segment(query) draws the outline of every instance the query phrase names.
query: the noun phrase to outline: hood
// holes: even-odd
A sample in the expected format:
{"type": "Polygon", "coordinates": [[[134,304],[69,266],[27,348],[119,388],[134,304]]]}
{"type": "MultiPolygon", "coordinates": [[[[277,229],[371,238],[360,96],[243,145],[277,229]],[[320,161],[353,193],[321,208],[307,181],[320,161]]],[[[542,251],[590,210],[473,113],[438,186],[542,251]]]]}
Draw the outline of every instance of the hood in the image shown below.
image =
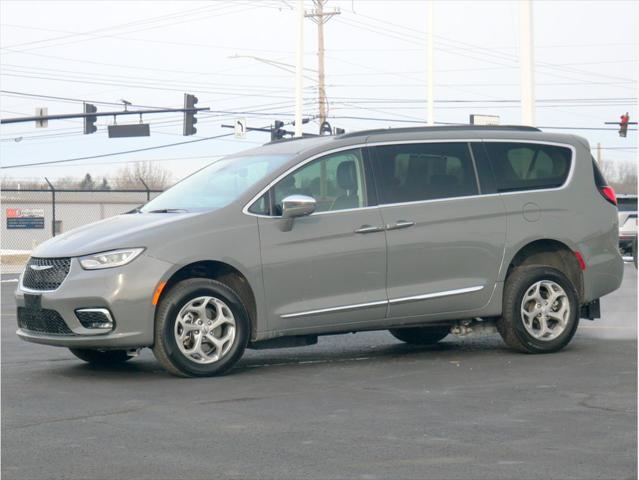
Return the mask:
{"type": "Polygon", "coordinates": [[[120,215],[82,226],[47,240],[34,249],[31,256],[38,257],[72,257],[96,253],[120,248],[135,247],[150,247],[149,243],[158,241],[157,232],[180,222],[187,222],[196,217],[200,217],[207,213],[133,213],[120,215]]]}

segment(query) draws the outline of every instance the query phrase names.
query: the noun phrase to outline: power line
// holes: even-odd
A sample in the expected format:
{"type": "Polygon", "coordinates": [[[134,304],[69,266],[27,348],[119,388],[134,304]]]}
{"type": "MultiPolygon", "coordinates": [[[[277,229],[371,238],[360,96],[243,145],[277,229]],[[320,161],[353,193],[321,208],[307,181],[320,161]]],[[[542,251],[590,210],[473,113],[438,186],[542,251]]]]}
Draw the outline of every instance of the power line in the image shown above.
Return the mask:
{"type": "Polygon", "coordinates": [[[44,31],[49,31],[61,33],[66,33],[66,35],[38,40],[9,45],[8,48],[12,48],[64,39],[72,37],[89,35],[98,32],[123,28],[127,26],[139,24],[152,23],[165,18],[174,18],[178,16],[183,16],[190,15],[190,12],[200,12],[208,9],[211,7],[201,7],[180,12],[175,12],[171,14],[167,14],[156,17],[105,27],[85,32],[69,32],[58,30],[47,29],[10,24],[1,24],[5,26],[34,29],[44,31]]]}
{"type": "MultiPolygon", "coordinates": [[[[209,18],[222,16],[235,13],[240,13],[255,8],[251,2],[237,3],[229,5],[222,5],[210,10],[213,11],[221,11],[225,9],[231,9],[238,5],[244,7],[237,10],[228,11],[214,15],[208,15],[200,16],[195,19],[190,19],[178,21],[173,21],[163,24],[124,32],[120,35],[126,35],[142,31],[146,31],[159,28],[163,28],[187,22],[204,20],[209,18]],[[247,5],[251,5],[246,9],[247,5]]],[[[123,39],[128,41],[135,40],[130,38],[113,35],[101,34],[103,35],[96,35],[90,32],[67,32],[70,34],[63,37],[87,36],[91,38],[78,39],[68,42],[54,43],[49,45],[39,46],[18,50],[18,52],[42,48],[57,47],[92,40],[108,38],[123,39]]],[[[105,27],[96,31],[102,31],[112,29],[112,27],[105,27]]],[[[8,47],[14,49],[17,45],[11,45],[8,47]]],[[[50,42],[56,39],[49,39],[50,42]]]]}
{"type": "Polygon", "coordinates": [[[76,161],[100,158],[141,152],[194,143],[216,139],[234,135],[234,133],[228,133],[230,134],[225,134],[180,142],[136,149],[124,151],[81,157],[60,160],[40,162],[36,162],[25,164],[17,164],[4,166],[0,166],[0,169],[6,169],[26,167],[48,165],[72,162],[76,161]]]}
{"type": "MultiPolygon", "coordinates": [[[[380,33],[380,30],[385,30],[399,36],[406,36],[403,40],[422,43],[427,32],[390,22],[386,19],[380,19],[370,16],[362,14],[357,15],[362,16],[383,24],[384,28],[374,25],[367,24],[358,19],[351,18],[350,21],[364,25],[372,28],[374,33],[380,33]],[[401,31],[394,31],[387,25],[391,25],[401,29],[401,31]],[[417,35],[404,33],[407,30],[414,31],[417,35]]],[[[448,49],[443,48],[441,49],[449,53],[459,54],[459,52],[452,52],[450,48],[478,53],[485,56],[495,58],[499,60],[518,63],[518,57],[511,54],[496,52],[493,50],[446,37],[441,35],[436,35],[440,42],[446,42],[448,49]]],[[[634,80],[621,77],[617,77],[600,73],[577,69],[545,62],[537,62],[538,67],[566,71],[570,73],[575,73],[608,78],[615,78],[634,82],[634,80]]],[[[344,19],[338,19],[338,21],[344,21],[344,19]]]]}
{"type": "MultiPolygon", "coordinates": [[[[440,40],[466,45],[471,47],[462,47],[454,45],[439,46],[437,49],[451,54],[473,59],[511,68],[513,68],[512,62],[518,63],[517,58],[511,55],[491,52],[481,52],[482,48],[463,42],[448,39],[439,35],[440,40]],[[489,58],[478,58],[477,54],[482,55],[489,58]],[[456,50],[469,51],[471,53],[463,53],[456,50]],[[504,65],[503,61],[510,62],[504,65]]],[[[359,20],[339,18],[336,21],[380,35],[396,39],[415,44],[422,45],[424,37],[398,32],[375,25],[367,24],[359,20]]],[[[622,80],[634,83],[634,80],[623,77],[612,76],[604,74],[582,70],[551,64],[544,62],[537,62],[537,67],[565,71],[570,73],[622,80]]],[[[572,77],[555,73],[541,71],[540,74],[566,79],[578,80],[572,77]]],[[[380,20],[376,19],[376,21],[387,24],[386,20],[380,20]]],[[[422,35],[426,33],[416,30],[422,35]]],[[[633,88],[631,87],[619,87],[622,88],[633,88]]],[[[408,28],[401,26],[404,30],[408,28]]]]}

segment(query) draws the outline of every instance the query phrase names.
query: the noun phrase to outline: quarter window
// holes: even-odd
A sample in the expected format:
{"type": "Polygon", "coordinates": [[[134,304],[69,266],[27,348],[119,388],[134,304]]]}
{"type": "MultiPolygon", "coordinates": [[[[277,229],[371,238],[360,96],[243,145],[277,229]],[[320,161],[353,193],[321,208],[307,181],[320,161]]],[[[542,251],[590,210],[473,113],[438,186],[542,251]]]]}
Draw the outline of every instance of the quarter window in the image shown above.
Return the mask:
{"type": "Polygon", "coordinates": [[[485,145],[492,164],[497,184],[497,188],[499,192],[560,187],[566,180],[570,169],[571,153],[570,148],[550,145],[523,143],[495,142],[486,142],[485,145]]]}
{"type": "Polygon", "coordinates": [[[376,179],[380,197],[380,203],[386,204],[466,196],[478,194],[477,181],[467,142],[457,143],[434,143],[389,145],[375,148],[377,160],[376,179]]]}
{"type": "Polygon", "coordinates": [[[333,211],[362,207],[366,204],[366,191],[363,170],[362,150],[357,149],[341,152],[316,159],[280,180],[274,187],[275,215],[281,215],[281,205],[284,198],[290,195],[299,194],[313,197],[316,201],[316,212],[333,211]]]}
{"type": "Polygon", "coordinates": [[[251,213],[261,215],[269,215],[270,211],[269,198],[269,194],[270,193],[266,192],[249,207],[248,211],[251,213]]]}

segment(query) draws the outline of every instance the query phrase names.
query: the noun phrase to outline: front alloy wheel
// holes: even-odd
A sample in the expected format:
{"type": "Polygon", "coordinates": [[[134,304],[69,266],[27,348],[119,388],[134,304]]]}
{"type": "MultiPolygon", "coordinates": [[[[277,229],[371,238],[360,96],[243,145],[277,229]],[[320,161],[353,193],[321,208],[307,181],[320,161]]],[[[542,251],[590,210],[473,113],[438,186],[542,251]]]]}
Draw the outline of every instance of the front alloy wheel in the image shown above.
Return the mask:
{"type": "Polygon", "coordinates": [[[175,339],[178,347],[184,356],[197,363],[208,364],[216,362],[229,352],[235,338],[236,324],[233,314],[227,304],[219,298],[208,296],[202,296],[189,301],[178,313],[174,328],[175,339]]]}
{"type": "Polygon", "coordinates": [[[211,279],[201,278],[190,278],[173,285],[161,299],[156,312],[155,335],[153,350],[156,357],[163,367],[173,374],[186,377],[219,375],[232,367],[243,354],[250,336],[250,322],[248,313],[238,294],[226,284],[211,279]]]}

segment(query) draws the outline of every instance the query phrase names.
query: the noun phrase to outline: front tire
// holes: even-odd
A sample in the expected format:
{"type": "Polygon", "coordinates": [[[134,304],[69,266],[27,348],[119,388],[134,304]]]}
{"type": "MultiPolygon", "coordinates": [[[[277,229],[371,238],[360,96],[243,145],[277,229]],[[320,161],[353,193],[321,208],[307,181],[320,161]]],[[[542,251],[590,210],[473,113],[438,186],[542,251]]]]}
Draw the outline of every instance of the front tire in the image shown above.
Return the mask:
{"type": "Polygon", "coordinates": [[[186,377],[212,376],[222,374],[232,367],[243,354],[250,336],[250,323],[247,310],[235,291],[221,282],[204,278],[192,278],[180,282],[171,288],[162,299],[157,309],[155,328],[154,354],[163,367],[174,375],[186,377]]]}
{"type": "Polygon", "coordinates": [[[92,349],[81,349],[71,348],[68,350],[78,358],[90,364],[94,365],[105,366],[118,364],[126,362],[131,358],[125,350],[107,350],[103,351],[92,349]]]}
{"type": "Polygon", "coordinates": [[[409,344],[418,345],[429,345],[436,344],[450,333],[450,327],[446,326],[433,326],[431,327],[414,327],[408,328],[390,329],[389,332],[396,338],[409,344]]]}
{"type": "Polygon", "coordinates": [[[577,329],[579,321],[579,303],[576,288],[562,272],[554,268],[543,266],[525,266],[515,268],[507,278],[504,290],[502,317],[497,321],[497,329],[507,345],[516,350],[527,353],[549,353],[559,351],[571,341],[577,329]]]}

